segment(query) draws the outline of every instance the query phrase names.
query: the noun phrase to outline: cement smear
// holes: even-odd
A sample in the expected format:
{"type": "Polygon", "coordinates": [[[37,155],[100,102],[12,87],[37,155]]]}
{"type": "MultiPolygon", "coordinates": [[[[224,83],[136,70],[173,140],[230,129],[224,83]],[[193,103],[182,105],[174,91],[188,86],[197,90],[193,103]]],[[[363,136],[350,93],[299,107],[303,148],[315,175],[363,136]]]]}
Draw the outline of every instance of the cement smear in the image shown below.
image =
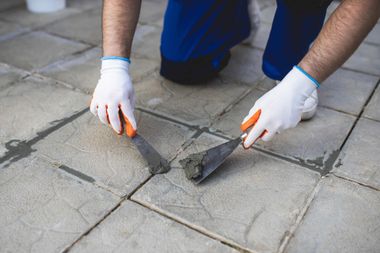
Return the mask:
{"type": "Polygon", "coordinates": [[[185,174],[188,179],[194,179],[202,175],[203,167],[204,167],[203,160],[207,152],[199,152],[201,153],[192,154],[190,155],[186,158],[179,161],[179,162],[184,170],[185,170],[185,174]]]}

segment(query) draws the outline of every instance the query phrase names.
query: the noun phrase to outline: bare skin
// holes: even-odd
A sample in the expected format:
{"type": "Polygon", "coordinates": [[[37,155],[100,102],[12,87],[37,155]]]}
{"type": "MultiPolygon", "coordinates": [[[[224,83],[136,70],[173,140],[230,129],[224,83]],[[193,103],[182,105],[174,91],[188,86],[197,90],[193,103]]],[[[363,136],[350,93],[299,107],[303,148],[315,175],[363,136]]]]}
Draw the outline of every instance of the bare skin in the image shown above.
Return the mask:
{"type": "Polygon", "coordinates": [[[102,24],[103,34],[103,56],[113,56],[130,57],[133,38],[138,20],[141,6],[141,0],[103,0],[103,20],[102,24]]]}
{"type": "Polygon", "coordinates": [[[375,25],[380,16],[380,0],[344,0],[331,16],[323,27],[315,42],[307,54],[298,65],[320,82],[323,81],[340,67],[353,53],[375,25]]]}

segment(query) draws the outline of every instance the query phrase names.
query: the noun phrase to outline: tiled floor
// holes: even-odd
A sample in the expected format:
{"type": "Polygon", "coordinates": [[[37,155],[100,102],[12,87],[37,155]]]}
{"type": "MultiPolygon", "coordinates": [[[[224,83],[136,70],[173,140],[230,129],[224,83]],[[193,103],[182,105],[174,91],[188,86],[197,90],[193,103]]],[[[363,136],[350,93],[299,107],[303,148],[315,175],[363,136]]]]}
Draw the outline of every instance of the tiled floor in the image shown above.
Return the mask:
{"type": "MultiPolygon", "coordinates": [[[[319,108],[315,118],[283,133],[270,142],[259,142],[250,150],[238,148],[212,176],[197,186],[187,180],[178,162],[188,154],[205,150],[240,134],[239,126],[243,117],[258,98],[276,84],[265,77],[261,69],[261,60],[275,10],[275,0],[259,0],[262,22],[253,45],[239,45],[233,49],[229,65],[212,81],[198,85],[178,85],[159,76],[160,56],[159,48],[165,0],[145,0],[134,40],[131,73],[137,97],[136,116],[140,133],[171,163],[172,170],[168,174],[151,176],[146,163],[128,137],[116,135],[111,128],[101,124],[87,109],[99,75],[101,48],[101,0],[68,0],[68,8],[55,14],[38,15],[27,12],[23,1],[2,0],[0,4],[0,216],[0,252],[191,252],[202,253],[225,252],[258,253],[281,252],[380,252],[380,162],[379,158],[380,136],[380,34],[379,23],[348,62],[325,82],[319,91],[319,108]]],[[[335,1],[328,14],[338,5],[335,1]]]]}

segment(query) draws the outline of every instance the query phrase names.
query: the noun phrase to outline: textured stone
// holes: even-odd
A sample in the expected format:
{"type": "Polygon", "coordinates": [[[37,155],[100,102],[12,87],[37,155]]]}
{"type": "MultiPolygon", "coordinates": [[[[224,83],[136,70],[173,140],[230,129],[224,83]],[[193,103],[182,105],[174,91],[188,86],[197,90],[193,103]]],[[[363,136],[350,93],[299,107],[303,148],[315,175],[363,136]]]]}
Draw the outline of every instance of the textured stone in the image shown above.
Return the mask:
{"type": "Polygon", "coordinates": [[[12,23],[4,22],[5,21],[0,21],[0,41],[6,40],[15,36],[16,36],[21,33],[28,31],[28,29],[16,24],[12,23]]]}
{"type": "Polygon", "coordinates": [[[32,32],[12,39],[0,42],[0,61],[28,70],[34,70],[47,65],[63,57],[85,49],[87,46],[83,44],[60,38],[41,32],[32,32]]]}
{"type": "MultiPolygon", "coordinates": [[[[101,124],[98,118],[89,113],[87,113],[49,136],[35,146],[38,151],[46,158],[60,164],[64,164],[89,176],[95,179],[97,184],[101,185],[108,188],[119,195],[125,195],[131,192],[150,176],[149,175],[147,164],[134,145],[125,135],[119,136],[109,127],[101,124]]],[[[189,138],[192,133],[188,128],[168,122],[135,110],[136,119],[138,123],[138,131],[164,158],[168,159],[174,156],[182,144],[189,138]]]]}
{"type": "Polygon", "coordinates": [[[8,21],[16,23],[22,25],[26,27],[34,28],[41,27],[53,22],[69,16],[73,14],[78,13],[78,10],[68,7],[62,10],[56,12],[50,13],[43,13],[45,14],[37,13],[33,13],[27,10],[26,5],[20,5],[15,8],[13,8],[5,12],[1,13],[1,18],[8,21]]]}
{"type": "Polygon", "coordinates": [[[277,6],[275,5],[271,5],[261,11],[261,22],[265,23],[272,24],[273,19],[276,11],[277,6]]]}
{"type": "MultiPolygon", "coordinates": [[[[322,170],[329,169],[332,165],[339,149],[350,130],[355,120],[355,117],[325,108],[319,107],[316,115],[312,120],[301,122],[296,128],[287,130],[277,135],[269,142],[258,141],[256,145],[273,152],[293,158],[305,165],[309,165],[315,169],[322,170]]],[[[215,124],[212,126],[233,137],[241,136],[240,125],[243,119],[254,104],[256,99],[262,94],[262,91],[255,91],[247,96],[215,123],[215,124]]]]}
{"type": "Polygon", "coordinates": [[[167,4],[167,0],[154,0],[152,1],[142,1],[141,10],[139,20],[140,23],[145,24],[152,24],[156,23],[163,17],[167,4]]]}
{"type": "Polygon", "coordinates": [[[254,38],[254,41],[253,46],[263,50],[265,49],[269,36],[271,28],[271,25],[267,23],[262,22],[260,25],[254,38]]]}
{"type": "Polygon", "coordinates": [[[337,253],[378,252],[380,245],[380,232],[379,228],[380,224],[380,192],[366,188],[354,183],[338,179],[334,177],[330,177],[323,180],[321,188],[307,212],[294,236],[285,252],[289,253],[308,252],[322,253],[326,252],[333,253],[337,253]]]}
{"type": "Polygon", "coordinates": [[[360,47],[357,50],[349,59],[343,66],[352,69],[375,75],[380,76],[380,47],[378,46],[362,43],[360,47]]]}
{"type": "Polygon", "coordinates": [[[224,141],[203,133],[194,143],[179,156],[173,164],[173,168],[168,174],[155,176],[132,196],[133,200],[140,202],[183,222],[199,228],[216,237],[238,244],[242,247],[250,249],[255,252],[276,252],[279,247],[283,237],[294,223],[308,196],[313,189],[319,177],[316,173],[283,161],[277,160],[253,150],[245,151],[240,147],[228,158],[222,166],[207,179],[200,184],[196,186],[185,177],[183,170],[178,167],[178,160],[190,153],[203,150],[224,141]]]}
{"type": "Polygon", "coordinates": [[[51,33],[55,34],[71,39],[83,42],[94,45],[100,45],[102,40],[101,19],[101,8],[97,8],[91,10],[73,15],[67,18],[54,23],[46,27],[45,30],[51,33]]]}
{"type": "MultiPolygon", "coordinates": [[[[76,88],[78,88],[87,93],[92,93],[100,76],[101,55],[101,51],[98,47],[85,52],[80,55],[76,55],[53,64],[41,70],[42,74],[64,82],[71,85],[76,88]]],[[[141,80],[141,78],[148,74],[153,72],[159,66],[153,61],[142,59],[132,59],[129,72],[134,82],[141,80]]]]}
{"type": "Polygon", "coordinates": [[[132,51],[132,56],[136,56],[138,58],[145,58],[160,61],[161,57],[160,52],[160,45],[162,28],[156,26],[146,25],[138,25],[136,29],[135,35],[133,40],[132,51]]]}
{"type": "Polygon", "coordinates": [[[24,140],[35,136],[40,131],[45,128],[49,127],[54,120],[61,119],[70,115],[76,111],[78,111],[85,107],[89,97],[84,95],[41,80],[36,78],[29,77],[24,80],[17,82],[10,86],[0,91],[0,117],[1,121],[0,136],[0,144],[4,143],[13,139],[24,140]]]}
{"type": "Polygon", "coordinates": [[[379,155],[380,151],[380,123],[378,122],[362,118],[359,121],[345,145],[335,165],[334,173],[344,176],[374,187],[380,189],[380,159],[379,155]]]}
{"type": "Polygon", "coordinates": [[[238,252],[231,248],[192,230],[137,204],[127,200],[122,206],[113,213],[89,234],[80,241],[73,247],[72,252],[90,253],[117,252],[135,252],[154,253],[159,252],[172,253],[189,252],[198,253],[221,252],[238,252]]]}
{"type": "Polygon", "coordinates": [[[369,34],[365,40],[366,42],[370,42],[371,43],[380,45],[380,23],[378,23],[369,34]]]}
{"type": "Polygon", "coordinates": [[[364,116],[372,119],[379,120],[380,122],[380,88],[378,87],[371,99],[364,112],[364,116]]]}
{"type": "Polygon", "coordinates": [[[135,88],[137,95],[137,103],[139,106],[163,113],[172,117],[185,121],[189,124],[207,125],[230,104],[242,95],[248,89],[245,86],[238,84],[217,79],[206,83],[195,85],[183,85],[171,82],[158,76],[151,76],[150,78],[135,84],[135,88]]]}
{"type": "Polygon", "coordinates": [[[21,71],[9,67],[5,65],[0,64],[0,90],[5,89],[3,88],[7,87],[15,82],[21,78],[21,77],[26,76],[26,73],[24,73],[21,71]]]}
{"type": "Polygon", "coordinates": [[[340,69],[325,81],[318,90],[319,96],[319,105],[356,115],[358,115],[361,111],[368,98],[372,92],[378,80],[378,77],[340,69]]]}
{"type": "Polygon", "coordinates": [[[224,78],[227,77],[228,80],[243,82],[250,85],[254,85],[265,76],[261,69],[263,52],[257,49],[252,48],[247,46],[237,46],[231,50],[231,58],[229,63],[223,71],[219,74],[224,78]]]}
{"type": "Polygon", "coordinates": [[[78,179],[70,176],[39,158],[31,157],[12,164],[9,168],[0,168],[0,216],[0,243],[2,252],[61,252],[100,220],[117,204],[118,200],[113,194],[87,183],[82,182],[78,179]]]}
{"type": "Polygon", "coordinates": [[[82,10],[85,10],[95,8],[99,8],[99,10],[102,6],[102,0],[67,0],[67,5],[70,9],[71,8],[82,10]]]}
{"type": "Polygon", "coordinates": [[[2,0],[0,3],[0,11],[5,10],[18,5],[21,5],[26,2],[23,0],[2,0]]]}

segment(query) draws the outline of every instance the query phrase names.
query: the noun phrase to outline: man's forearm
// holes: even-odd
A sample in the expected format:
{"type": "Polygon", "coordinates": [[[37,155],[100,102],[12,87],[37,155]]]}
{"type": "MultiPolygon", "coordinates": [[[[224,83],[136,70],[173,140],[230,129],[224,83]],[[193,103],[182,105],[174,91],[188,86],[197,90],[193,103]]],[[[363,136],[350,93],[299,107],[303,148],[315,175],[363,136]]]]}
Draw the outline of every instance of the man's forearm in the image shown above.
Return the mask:
{"type": "Polygon", "coordinates": [[[103,21],[102,25],[103,33],[103,55],[108,56],[113,56],[130,57],[133,38],[138,20],[141,4],[141,0],[104,0],[103,7],[103,21]]]}
{"type": "Polygon", "coordinates": [[[380,16],[380,0],[345,0],[331,16],[322,29],[315,42],[307,54],[299,64],[303,69],[320,82],[324,81],[327,77],[337,70],[353,53],[375,25],[380,16]]]}

